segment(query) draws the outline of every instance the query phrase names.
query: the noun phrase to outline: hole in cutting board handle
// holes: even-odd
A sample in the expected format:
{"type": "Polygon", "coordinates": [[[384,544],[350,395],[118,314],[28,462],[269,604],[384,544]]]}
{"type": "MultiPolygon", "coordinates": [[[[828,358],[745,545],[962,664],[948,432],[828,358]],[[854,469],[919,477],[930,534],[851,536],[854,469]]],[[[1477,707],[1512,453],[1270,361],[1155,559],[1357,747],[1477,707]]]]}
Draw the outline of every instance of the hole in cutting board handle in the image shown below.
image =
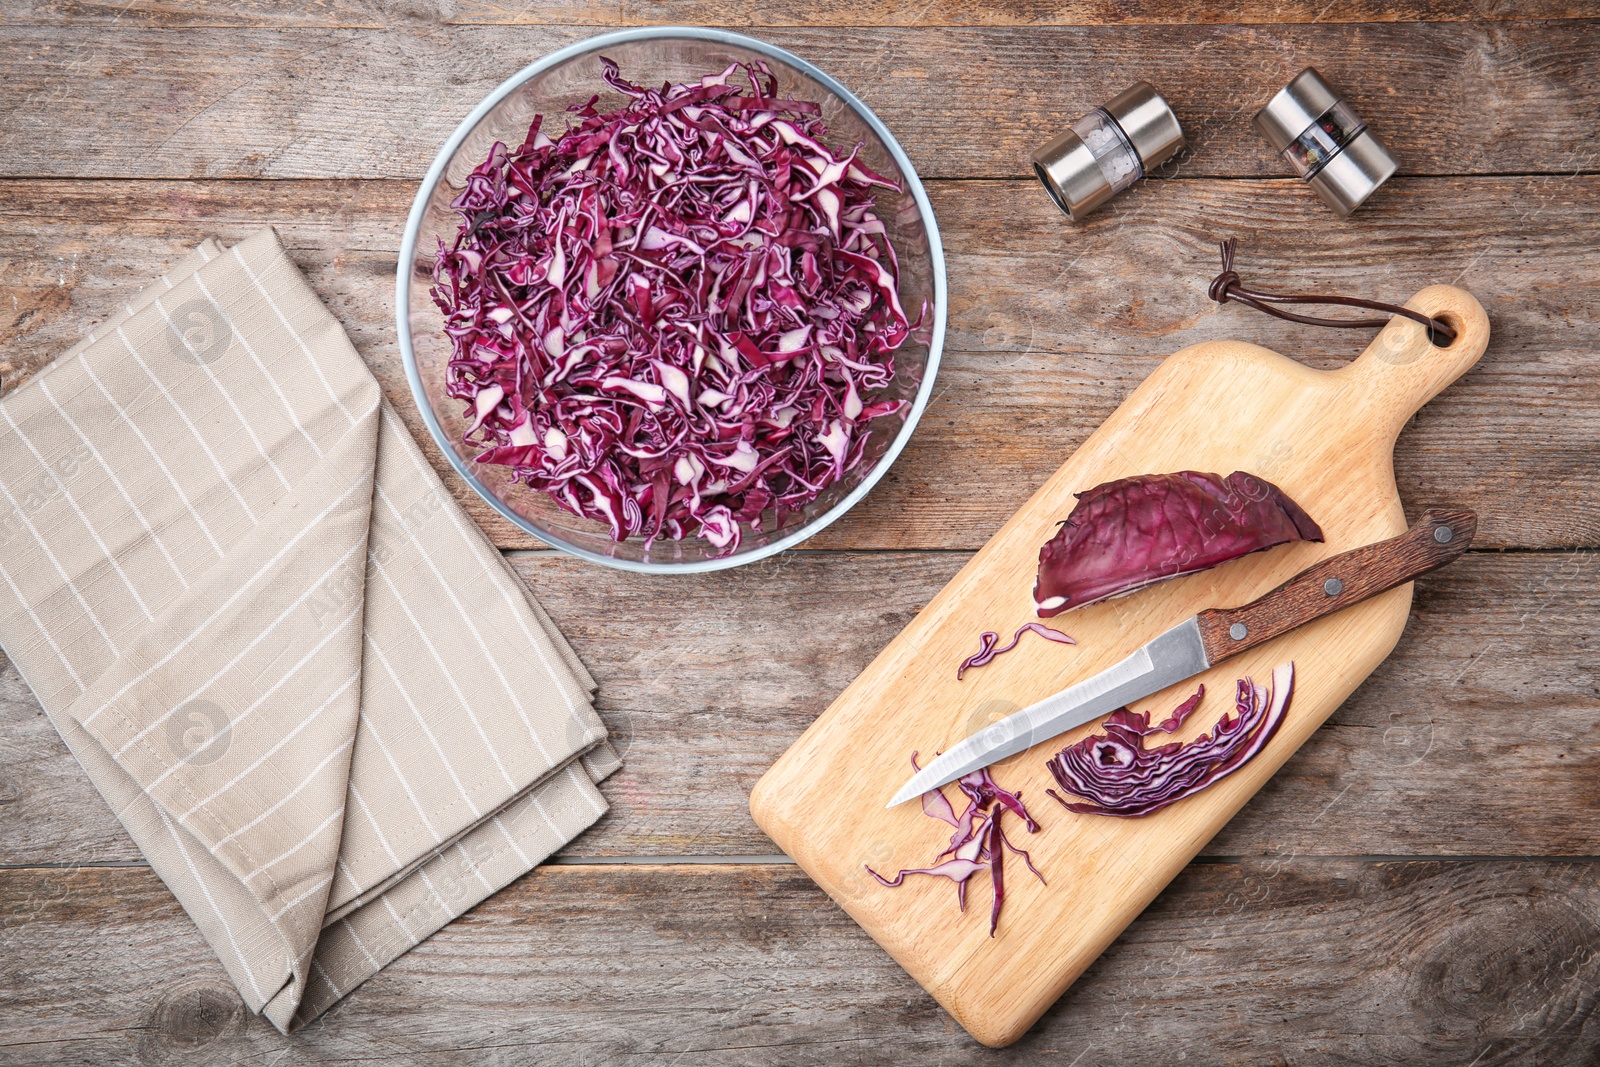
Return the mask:
{"type": "Polygon", "coordinates": [[[1434,285],[1419,291],[1406,306],[1447,323],[1456,333],[1449,345],[1433,344],[1425,327],[1409,319],[1397,317],[1390,321],[1351,364],[1334,373],[1337,379],[1359,385],[1354,393],[1345,394],[1345,402],[1386,428],[1396,436],[1412,414],[1471,368],[1483,354],[1491,334],[1487,315],[1470,293],[1452,286],[1434,285]]]}
{"type": "Polygon", "coordinates": [[[1437,341],[1430,337],[1430,343],[1433,348],[1442,350],[1452,347],[1462,336],[1464,325],[1459,315],[1452,311],[1443,311],[1432,316],[1451,328],[1453,336],[1442,341],[1437,341]]]}

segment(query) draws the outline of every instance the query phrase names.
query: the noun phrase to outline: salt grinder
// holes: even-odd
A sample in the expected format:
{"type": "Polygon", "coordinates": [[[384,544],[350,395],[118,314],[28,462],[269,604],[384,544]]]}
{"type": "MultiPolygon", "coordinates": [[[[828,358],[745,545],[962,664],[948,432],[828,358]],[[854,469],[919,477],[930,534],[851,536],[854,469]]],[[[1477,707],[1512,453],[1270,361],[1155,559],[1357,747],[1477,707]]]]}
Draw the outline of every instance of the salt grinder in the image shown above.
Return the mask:
{"type": "Polygon", "coordinates": [[[1079,221],[1182,149],[1184,141],[1180,124],[1166,101],[1146,82],[1140,81],[1077,121],[1032,156],[1034,171],[1058,206],[1075,221],[1079,221]]]}
{"type": "Polygon", "coordinates": [[[1254,117],[1254,124],[1272,146],[1339,216],[1348,216],[1394,174],[1398,164],[1346,102],[1342,100],[1314,68],[1307,67],[1298,74],[1254,117]]]}

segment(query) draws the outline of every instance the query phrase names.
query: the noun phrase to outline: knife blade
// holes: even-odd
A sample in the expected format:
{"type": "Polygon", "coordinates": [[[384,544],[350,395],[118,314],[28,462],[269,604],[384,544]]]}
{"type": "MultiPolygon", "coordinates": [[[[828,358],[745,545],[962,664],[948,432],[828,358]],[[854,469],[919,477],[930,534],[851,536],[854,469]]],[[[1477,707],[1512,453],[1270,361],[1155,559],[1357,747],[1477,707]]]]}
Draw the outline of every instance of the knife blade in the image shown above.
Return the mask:
{"type": "Polygon", "coordinates": [[[888,804],[890,808],[1198,674],[1221,661],[1441,567],[1462,555],[1476,531],[1476,514],[1468,510],[1430,509],[1404,534],[1323,559],[1251,603],[1234,609],[1209,609],[1178,623],[1111,667],[977,731],[942,754],[911,777],[888,804]]]}

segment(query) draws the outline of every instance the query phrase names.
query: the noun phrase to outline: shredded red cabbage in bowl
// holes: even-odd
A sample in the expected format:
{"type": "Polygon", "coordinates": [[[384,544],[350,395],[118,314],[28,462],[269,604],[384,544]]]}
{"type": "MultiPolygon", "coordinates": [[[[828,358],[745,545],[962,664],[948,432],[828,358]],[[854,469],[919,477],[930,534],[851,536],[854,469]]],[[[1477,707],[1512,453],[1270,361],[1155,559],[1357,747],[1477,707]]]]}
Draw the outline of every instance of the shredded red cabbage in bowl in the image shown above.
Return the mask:
{"type": "Polygon", "coordinates": [[[602,114],[591,98],[572,127],[552,142],[538,115],[518,149],[497,143],[452,204],[463,220],[452,247],[440,242],[432,291],[452,346],[446,392],[468,405],[466,439],[480,462],[503,465],[570,512],[606,523],[612,538],[703,538],[727,553],[738,547],[742,525],[782,524],[863,461],[870,421],[900,411],[904,400],[877,398],[895,375],[893,354],[913,330],[899,296],[899,263],[874,206],[875,189],[900,190],[857,158],[861,147],[830,149],[816,103],[777,97],[775,77],[760,60],[657,90],[633,85],[606,59],[601,77],[629,103],[602,114]]]}

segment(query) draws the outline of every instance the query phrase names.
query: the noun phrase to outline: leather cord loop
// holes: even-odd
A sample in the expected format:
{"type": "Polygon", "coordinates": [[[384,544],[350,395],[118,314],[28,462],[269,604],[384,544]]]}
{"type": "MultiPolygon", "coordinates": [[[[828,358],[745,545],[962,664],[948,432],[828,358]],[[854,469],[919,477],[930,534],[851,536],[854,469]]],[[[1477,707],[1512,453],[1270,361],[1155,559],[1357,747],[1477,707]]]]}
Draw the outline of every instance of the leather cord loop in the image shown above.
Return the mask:
{"type": "Polygon", "coordinates": [[[1238,273],[1232,268],[1237,240],[1231,237],[1221,242],[1222,271],[1211,281],[1208,291],[1210,298],[1219,303],[1235,301],[1281,319],[1310,325],[1340,328],[1369,328],[1386,326],[1389,318],[1349,319],[1329,319],[1303,315],[1272,306],[1276,304],[1314,304],[1347,306],[1386,312],[1413,320],[1428,329],[1430,342],[1436,345],[1448,345],[1455,337],[1455,331],[1444,322],[1403,306],[1352,297],[1310,294],[1282,294],[1249,289],[1243,286],[1238,273]]]}

